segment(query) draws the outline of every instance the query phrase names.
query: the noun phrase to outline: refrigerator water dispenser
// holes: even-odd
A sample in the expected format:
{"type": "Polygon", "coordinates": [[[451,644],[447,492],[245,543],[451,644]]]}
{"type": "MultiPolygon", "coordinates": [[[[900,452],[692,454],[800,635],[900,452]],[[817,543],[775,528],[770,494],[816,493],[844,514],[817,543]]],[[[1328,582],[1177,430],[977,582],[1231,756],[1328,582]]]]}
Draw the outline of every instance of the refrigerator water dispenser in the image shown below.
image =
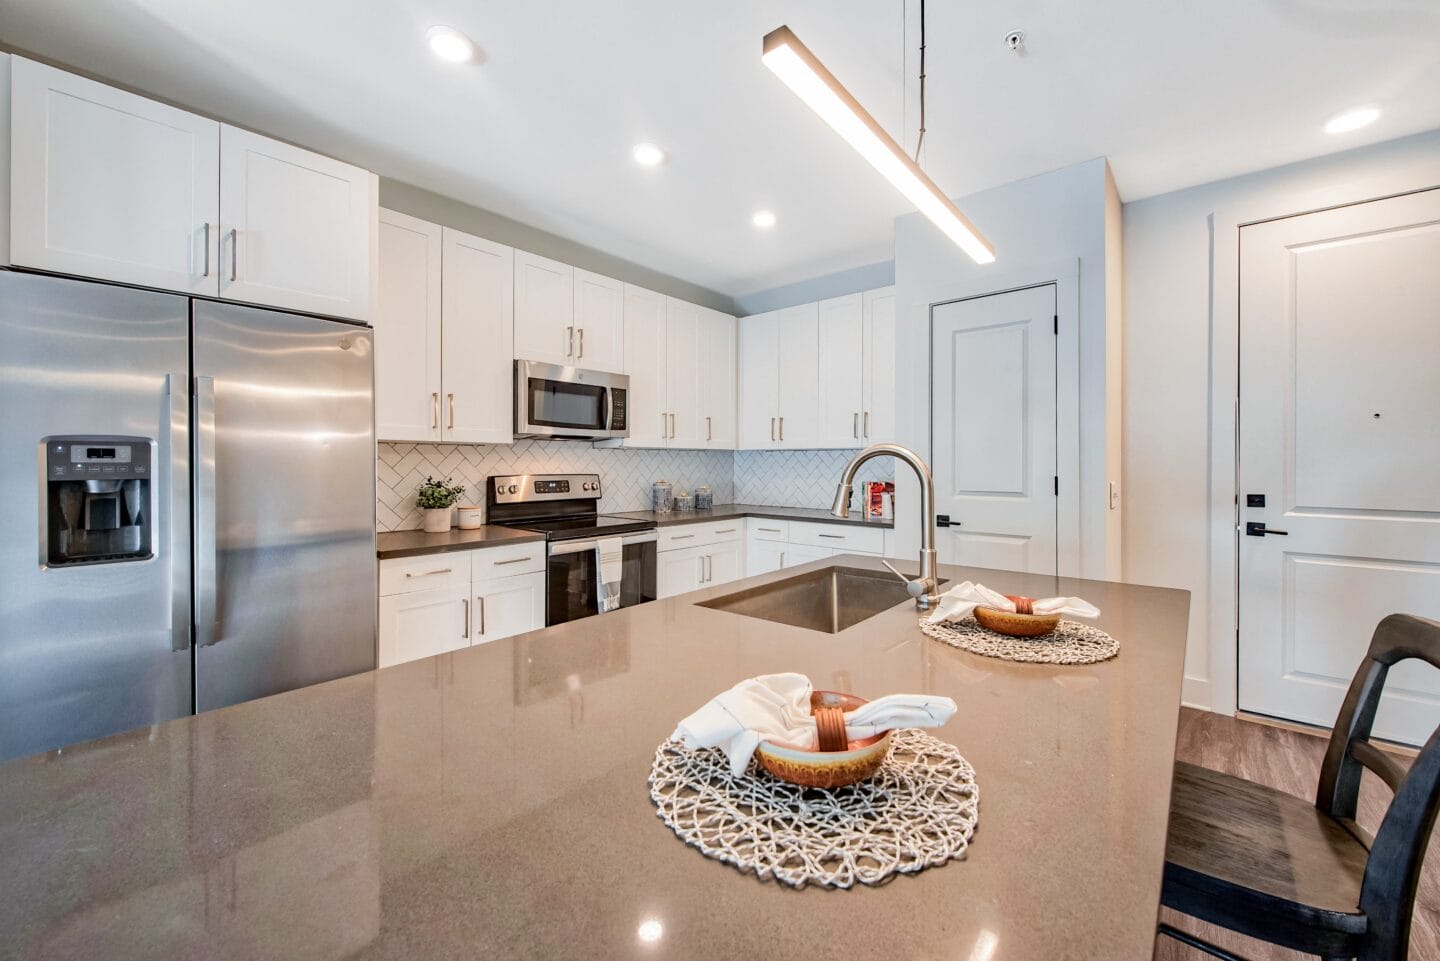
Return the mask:
{"type": "Polygon", "coordinates": [[[151,489],[153,465],[153,441],[147,438],[111,436],[51,436],[42,441],[46,480],[40,528],[42,537],[40,563],[49,567],[145,560],[153,556],[153,526],[151,489]]]}

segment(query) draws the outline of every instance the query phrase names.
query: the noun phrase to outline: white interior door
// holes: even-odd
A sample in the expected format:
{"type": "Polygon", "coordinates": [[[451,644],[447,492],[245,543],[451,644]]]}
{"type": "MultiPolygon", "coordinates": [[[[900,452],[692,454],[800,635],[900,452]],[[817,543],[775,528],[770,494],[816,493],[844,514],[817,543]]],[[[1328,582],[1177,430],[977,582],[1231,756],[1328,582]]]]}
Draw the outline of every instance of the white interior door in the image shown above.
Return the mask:
{"type": "Polygon", "coordinates": [[[941,562],[1052,574],[1057,572],[1057,502],[1055,285],[1045,285],[933,306],[932,310],[932,444],[938,513],[949,515],[952,526],[938,530],[941,562]]]}
{"type": "Polygon", "coordinates": [[[379,214],[379,266],[378,301],[374,325],[376,434],[381,441],[437,441],[441,438],[440,419],[441,372],[442,280],[442,227],[385,208],[379,214]]]}
{"type": "MultiPolygon", "coordinates": [[[[1440,619],[1440,428],[1440,381],[1434,369],[1440,348],[1440,189],[1243,227],[1240,240],[1241,388],[1239,494],[1239,704],[1244,710],[1330,726],[1379,619],[1396,611],[1440,619]],[[1250,523],[1286,534],[1247,535],[1250,523]]],[[[1378,736],[1416,743],[1425,740],[1440,722],[1440,680],[1429,666],[1412,662],[1392,669],[1375,729],[1378,736]]]]}

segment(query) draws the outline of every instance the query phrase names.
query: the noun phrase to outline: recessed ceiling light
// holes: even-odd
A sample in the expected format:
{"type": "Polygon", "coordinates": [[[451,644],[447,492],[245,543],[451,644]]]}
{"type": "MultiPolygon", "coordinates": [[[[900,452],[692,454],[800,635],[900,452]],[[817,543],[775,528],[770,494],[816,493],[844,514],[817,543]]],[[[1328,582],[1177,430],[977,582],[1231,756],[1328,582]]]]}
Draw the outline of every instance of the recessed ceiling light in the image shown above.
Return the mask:
{"type": "Polygon", "coordinates": [[[768,229],[774,227],[777,221],[776,215],[772,212],[768,210],[761,210],[754,213],[752,217],[752,222],[757,228],[768,229]]]}
{"type": "Polygon", "coordinates": [[[664,931],[662,922],[653,918],[647,918],[639,925],[637,932],[639,939],[646,943],[654,943],[659,941],[663,936],[664,931]]]}
{"type": "Polygon", "coordinates": [[[471,60],[474,56],[475,46],[472,40],[458,30],[448,26],[436,25],[427,30],[427,39],[431,50],[437,57],[450,62],[463,62],[471,60]]]}
{"type": "Polygon", "coordinates": [[[655,166],[661,164],[667,158],[664,150],[654,143],[642,142],[634,146],[632,153],[636,162],[645,166],[655,166]]]}
{"type": "Polygon", "coordinates": [[[1380,110],[1372,106],[1367,106],[1346,111],[1331,118],[1325,125],[1324,130],[1330,134],[1336,134],[1348,132],[1362,128],[1374,122],[1380,115],[1380,110]]]}

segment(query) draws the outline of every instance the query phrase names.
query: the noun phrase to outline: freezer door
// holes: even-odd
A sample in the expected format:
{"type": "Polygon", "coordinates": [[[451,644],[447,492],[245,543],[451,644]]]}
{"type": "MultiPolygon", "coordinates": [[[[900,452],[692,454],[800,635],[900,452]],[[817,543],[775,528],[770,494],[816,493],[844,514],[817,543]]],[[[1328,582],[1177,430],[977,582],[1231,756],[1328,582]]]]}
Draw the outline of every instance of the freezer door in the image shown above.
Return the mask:
{"type": "MultiPolygon", "coordinates": [[[[66,279],[0,271],[0,520],[0,759],[21,756],[182,716],[191,712],[188,348],[189,301],[183,297],[66,279]],[[44,437],[118,435],[152,440],[154,453],[148,503],[129,505],[130,520],[150,517],[152,557],[108,563],[44,565],[40,546],[48,483],[44,437]]],[[[62,508],[62,526],[73,529],[84,522],[73,505],[62,508]]]]}
{"type": "Polygon", "coordinates": [[[372,334],[369,328],[305,316],[197,300],[192,307],[194,381],[196,710],[212,709],[367,670],[375,667],[377,587],[376,583],[372,334]]]}

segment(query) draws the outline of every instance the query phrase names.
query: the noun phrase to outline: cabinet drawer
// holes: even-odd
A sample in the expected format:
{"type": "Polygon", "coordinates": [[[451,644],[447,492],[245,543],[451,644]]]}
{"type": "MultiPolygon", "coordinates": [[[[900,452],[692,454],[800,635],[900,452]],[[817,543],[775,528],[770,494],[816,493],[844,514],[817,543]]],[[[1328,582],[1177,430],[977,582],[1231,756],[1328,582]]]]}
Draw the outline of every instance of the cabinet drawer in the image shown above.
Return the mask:
{"type": "Polygon", "coordinates": [[[425,590],[456,589],[463,598],[470,588],[471,552],[450,552],[405,558],[380,560],[379,593],[383,597],[425,590]]]}
{"type": "Polygon", "coordinates": [[[470,553],[473,559],[473,576],[476,581],[487,579],[539,572],[545,571],[546,543],[541,541],[506,546],[480,549],[470,553]]]}
{"type": "Polygon", "coordinates": [[[865,528],[852,525],[795,523],[790,526],[790,542],[828,548],[838,552],[855,551],[882,554],[884,546],[884,531],[879,528],[865,528]]]}
{"type": "Polygon", "coordinates": [[[663,552],[687,548],[740,540],[744,531],[744,523],[742,519],[736,519],[732,521],[689,524],[660,529],[658,536],[658,551],[663,552]]]}
{"type": "Polygon", "coordinates": [[[747,523],[748,536],[753,539],[783,542],[788,542],[790,536],[789,522],[771,519],[755,518],[748,518],[747,523]]]}

